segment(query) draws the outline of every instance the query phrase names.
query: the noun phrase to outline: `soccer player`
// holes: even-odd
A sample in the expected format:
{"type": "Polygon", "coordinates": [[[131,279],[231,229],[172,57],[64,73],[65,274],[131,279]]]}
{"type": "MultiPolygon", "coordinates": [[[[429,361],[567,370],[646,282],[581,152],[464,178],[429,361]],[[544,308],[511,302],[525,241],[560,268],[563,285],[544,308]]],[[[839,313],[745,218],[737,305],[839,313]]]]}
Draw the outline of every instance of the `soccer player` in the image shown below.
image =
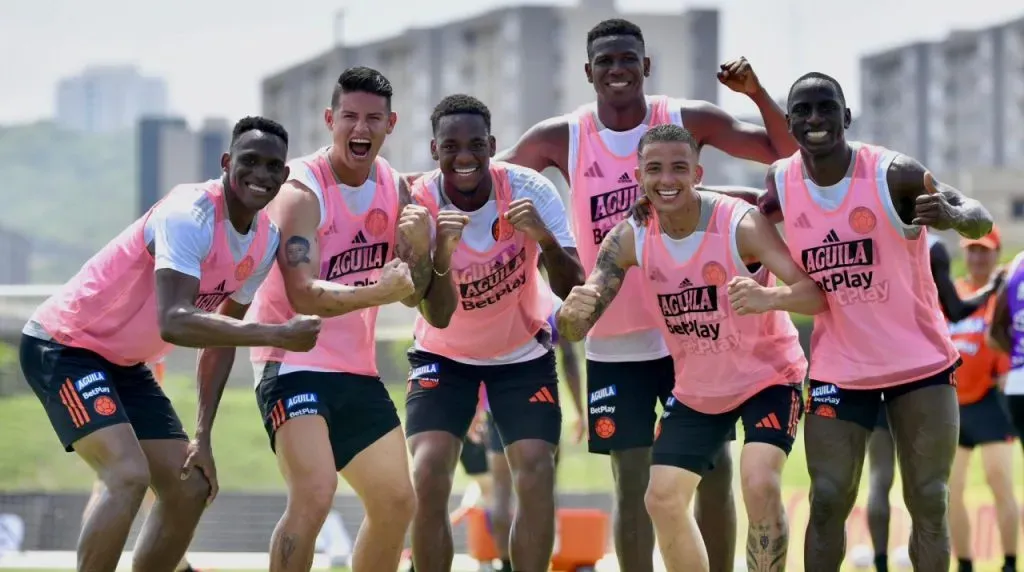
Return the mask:
{"type": "Polygon", "coordinates": [[[260,117],[245,117],[234,126],[230,150],[222,156],[223,177],[203,183],[179,186],[98,252],[61,290],[42,304],[24,328],[19,355],[24,376],[42,403],[62,445],[82,457],[102,483],[102,491],[84,514],[76,568],[86,571],[111,571],[117,566],[134,519],[149,487],[158,498],[145,522],[134,551],[134,570],[172,571],[184,555],[202,512],[218,491],[210,435],[218,403],[232,365],[235,346],[268,345],[301,352],[312,348],[321,327],[317,318],[299,315],[287,323],[271,325],[241,321],[256,291],[272,266],[280,232],[262,211],[286,179],[287,132],[278,124],[260,117]],[[176,345],[201,348],[197,372],[200,400],[196,432],[191,443],[172,405],[144,363],[158,361],[176,345]]]}
{"type": "MultiPolygon", "coordinates": [[[[638,139],[651,127],[668,123],[684,126],[697,139],[699,146],[710,145],[732,156],[768,164],[797,150],[786,128],[784,114],[762,86],[745,58],[721,65],[719,80],[731,89],[750,97],[760,111],[767,128],[741,122],[710,102],[645,95],[644,82],[653,64],[646,55],[643,33],[638,26],[625,20],[614,19],[602,21],[588,32],[586,74],[596,93],[596,102],[566,115],[542,121],[529,130],[514,147],[500,154],[497,158],[539,170],[555,166],[571,185],[571,208],[578,247],[585,270],[592,272],[602,238],[623,218],[641,193],[633,176],[638,139]]],[[[659,332],[656,317],[627,301],[637,299],[640,276],[635,272],[628,275],[623,294],[588,336],[585,348],[589,407],[614,409],[614,413],[590,416],[590,452],[610,455],[616,485],[614,523],[616,553],[621,565],[631,572],[653,571],[654,536],[642,497],[647,486],[657,402],[665,403],[673,386],[673,365],[659,332]]],[[[731,572],[734,565],[736,526],[732,495],[732,461],[726,444],[711,471],[702,482],[696,508],[714,572],[731,572]]]]}
{"type": "MultiPolygon", "coordinates": [[[[868,441],[869,493],[867,504],[867,516],[869,532],[875,553],[874,562],[876,572],[888,572],[888,554],[890,518],[889,494],[893,484],[895,469],[895,448],[883,406],[879,412],[877,423],[868,441]]],[[[986,305],[1004,278],[1004,273],[996,271],[992,280],[962,300],[951,275],[949,252],[937,235],[929,233],[928,238],[931,271],[939,296],[939,303],[944,315],[951,321],[958,322],[974,314],[986,305]]]]}
{"type": "Polygon", "coordinates": [[[783,218],[787,244],[803,267],[829,296],[829,311],[816,316],[811,346],[810,396],[805,438],[808,467],[812,482],[810,515],[805,544],[806,569],[838,571],[845,551],[845,523],[856,499],[866,443],[876,424],[883,401],[898,451],[906,503],[913,521],[909,554],[918,570],[947,570],[950,558],[947,518],[948,482],[960,427],[954,373],[960,358],[950,339],[929,267],[929,249],[926,227],[952,229],[969,238],[979,238],[991,231],[992,217],[978,202],[939,182],[917,160],[886,149],[844,139],[852,118],[838,82],[824,74],[810,72],[793,83],[788,100],[788,123],[801,151],[773,165],[766,176],[767,191],[760,201],[761,210],[775,223],[783,218]]]}
{"type": "Polygon", "coordinates": [[[288,504],[271,538],[270,571],[275,572],[310,570],[316,538],[332,506],[339,472],[359,495],[366,512],[354,546],[352,566],[356,572],[397,569],[415,503],[400,424],[394,404],[378,375],[375,356],[375,325],[379,306],[399,301],[415,307],[430,281],[430,219],[424,208],[412,205],[403,178],[377,153],[398,119],[391,107],[392,85],[380,72],[363,66],[345,70],[337,81],[324,116],[334,144],[291,163],[293,173],[270,208],[270,215],[281,228],[282,238],[277,265],[253,303],[257,319],[268,322],[284,321],[297,312],[324,317],[324,333],[314,350],[304,354],[257,347],[252,353],[258,404],[288,490],[288,504]]]}
{"type": "Polygon", "coordinates": [[[474,416],[481,380],[510,465],[518,504],[510,540],[510,558],[515,570],[546,570],[549,564],[554,540],[554,455],[561,429],[558,381],[548,322],[552,307],[551,289],[562,296],[584,279],[563,205],[552,183],[532,169],[490,161],[496,146],[490,131],[490,112],[481,101],[466,95],[449,95],[433,111],[431,151],[440,168],[417,180],[412,194],[437,220],[434,275],[415,325],[415,345],[409,353],[410,371],[406,424],[418,504],[412,530],[413,556],[417,572],[448,571],[454,558],[447,506],[460,445],[474,416]],[[551,287],[540,276],[538,260],[546,268],[551,287]]]}
{"type": "Polygon", "coordinates": [[[675,386],[659,425],[646,500],[666,566],[671,571],[709,570],[708,554],[689,509],[696,488],[740,418],[746,431],[741,463],[742,492],[748,516],[747,561],[748,570],[778,570],[785,565],[788,542],[788,526],[781,498],[781,473],[794,439],[802,408],[800,386],[808,366],[787,310],[813,315],[826,309],[824,293],[794,262],[774,227],[750,205],[740,200],[694,189],[702,176],[697,139],[678,125],[660,125],[649,130],[640,140],[635,175],[653,210],[645,228],[631,218],[617,225],[603,241],[596,265],[585,286],[575,288],[558,314],[559,333],[570,340],[580,340],[608,308],[622,287],[628,268],[638,267],[643,283],[641,303],[659,312],[661,332],[675,362],[675,386]],[[775,274],[789,286],[775,286],[775,274]],[[749,265],[764,265],[753,273],[749,265]]]}

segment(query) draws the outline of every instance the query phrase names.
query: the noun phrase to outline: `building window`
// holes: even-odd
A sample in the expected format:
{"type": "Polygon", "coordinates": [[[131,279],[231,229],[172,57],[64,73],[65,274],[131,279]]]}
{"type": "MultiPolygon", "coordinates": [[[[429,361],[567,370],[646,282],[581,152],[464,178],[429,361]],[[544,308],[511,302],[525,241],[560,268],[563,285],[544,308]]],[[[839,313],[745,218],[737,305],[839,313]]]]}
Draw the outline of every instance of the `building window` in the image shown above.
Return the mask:
{"type": "Polygon", "coordinates": [[[1012,200],[1012,218],[1015,220],[1019,220],[1024,219],[1024,198],[1018,197],[1013,199],[1012,200]]]}

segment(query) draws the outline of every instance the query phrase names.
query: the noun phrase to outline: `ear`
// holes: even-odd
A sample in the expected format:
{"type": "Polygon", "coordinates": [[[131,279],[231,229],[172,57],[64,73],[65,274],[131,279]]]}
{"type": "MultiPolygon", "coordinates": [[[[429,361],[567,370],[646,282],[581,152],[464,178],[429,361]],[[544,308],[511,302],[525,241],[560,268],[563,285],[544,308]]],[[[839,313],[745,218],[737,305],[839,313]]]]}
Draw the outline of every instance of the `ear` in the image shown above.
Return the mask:
{"type": "Polygon", "coordinates": [[[785,115],[785,119],[787,124],[787,129],[790,134],[793,134],[792,127],[790,116],[787,112],[785,115]]]}
{"type": "Polygon", "coordinates": [[[651,66],[650,58],[644,55],[643,62],[644,76],[645,78],[650,76],[650,72],[651,66]]]}
{"type": "Polygon", "coordinates": [[[702,182],[703,178],[704,171],[702,165],[698,164],[695,170],[695,184],[699,184],[702,182]]]}
{"type": "Polygon", "coordinates": [[[634,179],[641,188],[641,190],[643,186],[641,180],[641,170],[639,166],[638,166],[634,168],[634,179]]]}
{"type": "Polygon", "coordinates": [[[389,136],[393,132],[398,120],[398,115],[396,111],[391,111],[388,116],[386,132],[389,136]]]}
{"type": "Polygon", "coordinates": [[[852,111],[848,108],[844,108],[844,128],[849,129],[852,123],[852,111]]]}
{"type": "Polygon", "coordinates": [[[227,173],[229,172],[231,156],[229,152],[222,153],[221,161],[221,165],[223,172],[227,173]]]}
{"type": "Polygon", "coordinates": [[[437,146],[436,139],[431,139],[430,144],[430,149],[432,160],[439,161],[439,156],[437,150],[437,146]]]}
{"type": "Polygon", "coordinates": [[[489,157],[493,158],[496,153],[496,138],[492,135],[488,135],[489,151],[489,157]]]}
{"type": "Polygon", "coordinates": [[[325,124],[329,131],[333,131],[334,117],[333,109],[329,107],[324,109],[324,120],[325,124]]]}
{"type": "Polygon", "coordinates": [[[592,70],[590,65],[589,62],[585,63],[584,68],[588,83],[593,84],[592,70]]]}

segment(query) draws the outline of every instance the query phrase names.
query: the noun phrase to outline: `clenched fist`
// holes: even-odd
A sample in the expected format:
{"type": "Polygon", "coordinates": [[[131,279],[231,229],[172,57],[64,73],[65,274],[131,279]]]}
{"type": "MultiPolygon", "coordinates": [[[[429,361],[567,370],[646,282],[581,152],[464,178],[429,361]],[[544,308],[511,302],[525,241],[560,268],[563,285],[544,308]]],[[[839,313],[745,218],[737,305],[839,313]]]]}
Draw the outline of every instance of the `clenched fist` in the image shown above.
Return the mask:
{"type": "Polygon", "coordinates": [[[411,295],[415,292],[415,286],[411,276],[411,272],[407,263],[396,258],[391,260],[383,267],[381,275],[377,285],[384,293],[388,303],[404,299],[411,295]]]}
{"type": "Polygon", "coordinates": [[[738,315],[761,314],[773,310],[770,291],[749,277],[736,276],[731,279],[727,286],[728,297],[732,308],[738,315]]]}
{"type": "Polygon", "coordinates": [[[409,204],[404,207],[400,214],[398,224],[399,233],[416,253],[420,255],[425,255],[429,249],[430,239],[430,228],[431,218],[429,212],[425,207],[415,204],[409,204]]]}

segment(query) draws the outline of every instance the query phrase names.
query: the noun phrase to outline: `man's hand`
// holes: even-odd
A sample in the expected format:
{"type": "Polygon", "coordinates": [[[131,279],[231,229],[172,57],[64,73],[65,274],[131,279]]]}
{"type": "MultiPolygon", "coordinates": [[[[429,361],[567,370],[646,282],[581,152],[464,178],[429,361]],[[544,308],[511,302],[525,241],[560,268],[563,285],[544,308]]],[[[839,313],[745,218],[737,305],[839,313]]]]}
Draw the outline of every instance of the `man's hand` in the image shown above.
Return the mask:
{"type": "Polygon", "coordinates": [[[377,285],[386,298],[384,304],[402,300],[415,292],[415,287],[408,264],[400,259],[394,258],[383,267],[381,275],[377,285]]]}
{"type": "Polygon", "coordinates": [[[506,220],[517,230],[524,233],[531,239],[537,242],[543,242],[546,238],[550,237],[550,233],[533,204],[532,200],[523,198],[513,201],[509,205],[508,210],[505,214],[506,220]]]}
{"type": "Polygon", "coordinates": [[[403,209],[399,217],[398,225],[399,231],[409,246],[420,256],[426,255],[430,244],[430,213],[425,207],[415,204],[408,204],[403,209]]]}
{"type": "Polygon", "coordinates": [[[450,255],[454,252],[460,242],[464,228],[468,225],[470,219],[466,215],[453,211],[439,211],[437,219],[437,246],[444,249],[443,251],[450,255]]]}
{"type": "Polygon", "coordinates": [[[640,227],[645,227],[650,216],[651,212],[651,207],[649,199],[645,196],[642,196],[634,203],[627,215],[634,219],[640,227]]]}
{"type": "Polygon", "coordinates": [[[321,320],[318,316],[296,315],[283,325],[282,330],[279,335],[279,339],[275,346],[292,352],[306,352],[315,347],[321,327],[321,320]]]}
{"type": "Polygon", "coordinates": [[[728,284],[728,295],[731,306],[738,315],[760,314],[773,310],[772,299],[769,289],[765,288],[749,277],[736,276],[732,278],[728,284]]]}
{"type": "Polygon", "coordinates": [[[191,476],[193,469],[198,469],[210,485],[210,492],[205,504],[210,505],[218,494],[219,490],[216,469],[209,440],[204,438],[198,438],[190,441],[187,450],[187,456],[179,477],[182,481],[186,480],[191,476]]]}
{"type": "Polygon", "coordinates": [[[557,319],[560,323],[559,331],[563,330],[561,321],[578,328],[588,323],[595,313],[599,299],[599,294],[596,288],[590,285],[574,286],[569,295],[563,303],[557,314],[557,319]]]}
{"type": "Polygon", "coordinates": [[[912,223],[916,225],[927,226],[941,230],[951,229],[960,222],[960,211],[949,203],[947,199],[943,194],[938,192],[936,181],[930,172],[925,171],[923,184],[927,194],[920,195],[916,198],[914,216],[912,223]]]}
{"type": "Polygon", "coordinates": [[[749,62],[745,57],[744,57],[724,63],[720,65],[720,70],[717,75],[718,79],[721,83],[737,93],[748,95],[754,95],[763,89],[758,78],[754,72],[749,62]]]}
{"type": "Polygon", "coordinates": [[[573,423],[572,434],[572,442],[575,444],[580,444],[584,439],[588,431],[584,412],[579,412],[576,417],[573,423]]]}

